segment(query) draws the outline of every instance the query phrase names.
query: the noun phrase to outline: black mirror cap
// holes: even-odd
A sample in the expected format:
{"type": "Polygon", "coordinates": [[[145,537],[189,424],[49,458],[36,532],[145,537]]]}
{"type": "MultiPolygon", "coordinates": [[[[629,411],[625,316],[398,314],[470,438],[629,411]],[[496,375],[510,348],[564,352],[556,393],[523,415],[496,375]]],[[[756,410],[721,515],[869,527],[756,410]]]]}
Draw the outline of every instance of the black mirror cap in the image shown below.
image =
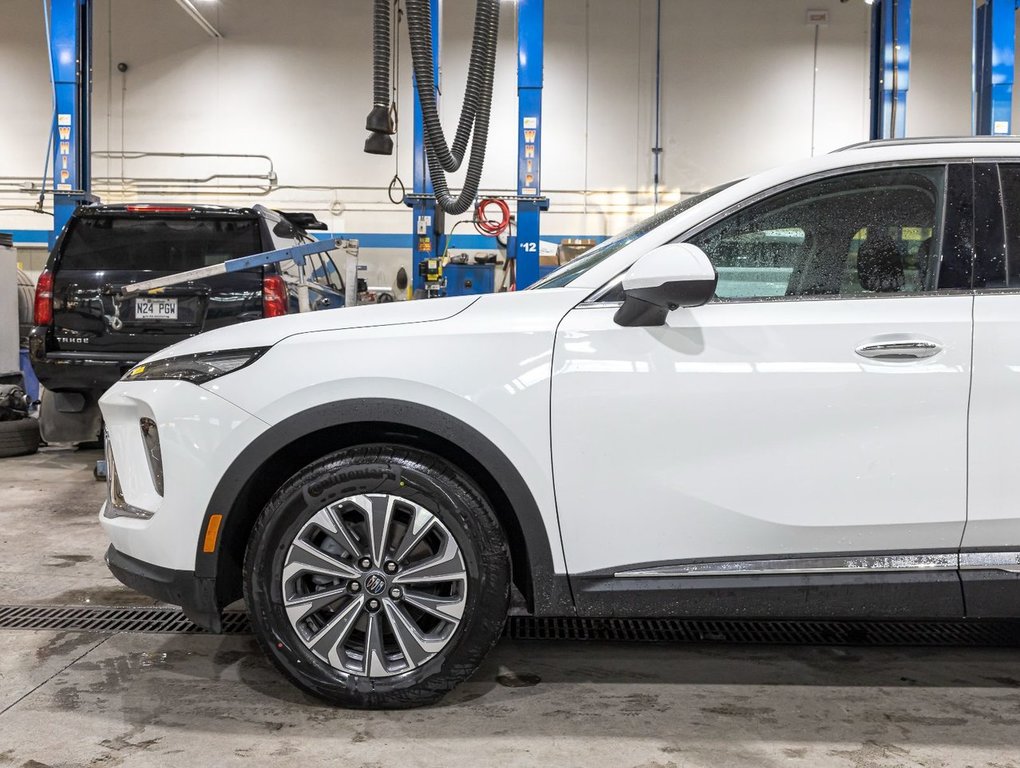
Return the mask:
{"type": "Polygon", "coordinates": [[[283,238],[294,238],[296,234],[295,229],[292,223],[286,219],[284,219],[277,222],[273,228],[273,233],[277,236],[283,238]]]}
{"type": "Polygon", "coordinates": [[[625,294],[625,300],[614,315],[614,323],[624,327],[655,327],[664,325],[669,309],[641,299],[632,294],[625,294]]]}
{"type": "MultiPolygon", "coordinates": [[[[292,225],[303,230],[319,230],[324,231],[328,229],[327,225],[323,222],[319,220],[315,214],[310,212],[288,212],[277,210],[276,212],[292,225]]],[[[279,232],[276,233],[281,236],[289,236],[279,232]]]]}
{"type": "Polygon", "coordinates": [[[619,325],[626,327],[651,327],[664,325],[669,311],[682,307],[695,307],[704,305],[714,296],[719,277],[715,276],[711,279],[671,281],[654,288],[633,289],[625,292],[625,300],[614,316],[614,321],[619,325]]]}

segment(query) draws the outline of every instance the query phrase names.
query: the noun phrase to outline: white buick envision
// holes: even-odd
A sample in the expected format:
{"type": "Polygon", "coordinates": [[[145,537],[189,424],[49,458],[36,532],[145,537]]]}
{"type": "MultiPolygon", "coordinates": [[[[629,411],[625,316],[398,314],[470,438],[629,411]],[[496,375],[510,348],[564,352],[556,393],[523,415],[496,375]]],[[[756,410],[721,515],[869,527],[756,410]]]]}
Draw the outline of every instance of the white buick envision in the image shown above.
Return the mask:
{"type": "Polygon", "coordinates": [[[867,144],[764,173],[692,198],[603,243],[525,292],[373,306],[259,321],[205,334],[162,351],[128,372],[101,400],[108,431],[109,495],[100,519],[112,541],[107,562],[123,583],[178,605],[200,625],[217,630],[222,607],[243,595],[264,651],[299,687],[347,706],[398,707],[432,702],[472,673],[501,632],[513,584],[536,615],[749,617],[956,618],[1020,616],[1020,513],[1011,482],[1020,413],[1020,142],[970,139],[867,144]]]}

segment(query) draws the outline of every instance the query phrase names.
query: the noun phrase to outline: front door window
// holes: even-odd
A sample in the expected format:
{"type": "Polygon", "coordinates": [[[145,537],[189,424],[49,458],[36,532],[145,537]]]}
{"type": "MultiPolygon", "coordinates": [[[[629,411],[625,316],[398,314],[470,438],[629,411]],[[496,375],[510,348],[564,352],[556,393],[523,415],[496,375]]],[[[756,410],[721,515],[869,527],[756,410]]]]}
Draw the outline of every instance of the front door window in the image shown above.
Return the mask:
{"type": "Polygon", "coordinates": [[[934,290],[938,285],[938,265],[939,217],[945,193],[945,170],[941,167],[870,171],[831,178],[790,189],[744,208],[687,240],[705,250],[719,273],[717,300],[733,300],[910,294],[934,290]]]}

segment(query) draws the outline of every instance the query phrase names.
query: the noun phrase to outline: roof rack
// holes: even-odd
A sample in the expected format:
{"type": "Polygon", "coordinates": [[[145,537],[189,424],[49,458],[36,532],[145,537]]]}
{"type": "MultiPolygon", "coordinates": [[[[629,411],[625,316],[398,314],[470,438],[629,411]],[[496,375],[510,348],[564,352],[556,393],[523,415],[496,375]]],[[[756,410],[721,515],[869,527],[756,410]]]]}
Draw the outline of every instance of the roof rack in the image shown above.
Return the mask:
{"type": "Polygon", "coordinates": [[[836,149],[833,153],[858,149],[933,144],[986,143],[1013,143],[1020,142],[1020,136],[1014,135],[1006,135],[1004,136],[948,136],[884,139],[859,142],[836,149]]]}

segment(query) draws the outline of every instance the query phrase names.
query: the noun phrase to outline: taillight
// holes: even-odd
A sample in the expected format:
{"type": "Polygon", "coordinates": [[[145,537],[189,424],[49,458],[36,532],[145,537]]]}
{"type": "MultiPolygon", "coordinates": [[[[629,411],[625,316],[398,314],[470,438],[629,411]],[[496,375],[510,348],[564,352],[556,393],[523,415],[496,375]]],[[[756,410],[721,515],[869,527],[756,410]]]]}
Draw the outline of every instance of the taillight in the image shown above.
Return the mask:
{"type": "Polygon", "coordinates": [[[286,286],[282,277],[278,275],[268,275],[263,277],[263,316],[268,318],[287,314],[288,308],[288,298],[286,286]]]}
{"type": "Polygon", "coordinates": [[[38,326],[46,326],[51,324],[53,320],[53,274],[47,270],[40,274],[37,284],[34,303],[34,323],[38,326]]]}

